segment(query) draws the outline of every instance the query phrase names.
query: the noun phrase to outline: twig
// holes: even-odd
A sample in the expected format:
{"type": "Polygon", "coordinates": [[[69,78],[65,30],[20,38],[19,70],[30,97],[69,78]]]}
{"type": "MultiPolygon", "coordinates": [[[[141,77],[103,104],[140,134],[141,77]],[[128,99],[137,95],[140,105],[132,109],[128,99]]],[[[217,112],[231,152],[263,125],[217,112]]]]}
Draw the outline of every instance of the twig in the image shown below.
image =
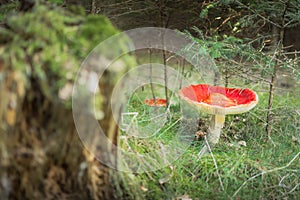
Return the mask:
{"type": "Polygon", "coordinates": [[[239,1],[236,1],[237,3],[251,11],[251,12],[255,14],[261,18],[267,21],[271,24],[279,28],[282,28],[282,26],[276,23],[269,19],[258,13],[254,10],[244,4],[239,1]]]}
{"type": "Polygon", "coordinates": [[[236,14],[238,15],[232,15],[226,18],[221,24],[221,25],[218,26],[215,30],[216,32],[225,24],[230,20],[237,17],[241,15],[241,13],[236,14]]]}
{"type": "Polygon", "coordinates": [[[298,187],[300,186],[300,183],[296,184],[289,192],[286,193],[289,194],[295,191],[297,188],[298,187]]]}
{"type": "Polygon", "coordinates": [[[288,167],[295,161],[298,156],[299,158],[300,152],[298,152],[288,164],[284,166],[280,167],[265,171],[262,172],[253,176],[244,182],[235,192],[232,196],[233,199],[247,183],[252,180],[258,177],[268,173],[272,173],[273,172],[282,170],[288,167]]]}

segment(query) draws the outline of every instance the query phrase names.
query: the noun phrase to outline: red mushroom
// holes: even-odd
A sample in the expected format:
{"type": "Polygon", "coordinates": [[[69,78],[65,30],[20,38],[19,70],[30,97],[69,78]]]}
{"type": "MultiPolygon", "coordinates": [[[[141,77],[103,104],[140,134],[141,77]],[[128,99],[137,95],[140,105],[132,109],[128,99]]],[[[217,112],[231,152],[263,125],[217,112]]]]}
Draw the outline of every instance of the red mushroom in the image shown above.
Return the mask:
{"type": "Polygon", "coordinates": [[[144,103],[148,105],[149,106],[154,106],[161,107],[166,106],[166,99],[156,98],[154,99],[148,99],[144,100],[144,103]]]}
{"type": "MultiPolygon", "coordinates": [[[[230,114],[234,114],[243,113],[248,111],[253,108],[257,104],[258,100],[257,94],[253,91],[249,89],[230,88],[226,88],[218,86],[212,86],[205,84],[199,84],[197,85],[192,85],[182,88],[179,92],[180,97],[185,101],[200,111],[213,115],[210,125],[209,130],[209,134],[207,135],[208,145],[212,148],[218,143],[220,136],[221,130],[224,124],[225,120],[225,115],[230,114]]],[[[205,153],[210,149],[206,145],[199,154],[201,155],[205,153]]]]}

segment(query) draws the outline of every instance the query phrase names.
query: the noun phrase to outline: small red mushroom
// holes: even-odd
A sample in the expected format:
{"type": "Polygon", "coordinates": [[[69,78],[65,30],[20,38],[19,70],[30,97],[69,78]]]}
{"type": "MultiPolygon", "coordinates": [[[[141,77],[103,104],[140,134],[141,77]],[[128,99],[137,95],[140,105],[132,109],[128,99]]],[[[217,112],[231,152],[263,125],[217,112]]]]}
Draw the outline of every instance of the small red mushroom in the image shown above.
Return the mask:
{"type": "Polygon", "coordinates": [[[156,98],[154,99],[148,99],[144,100],[144,103],[148,105],[149,106],[154,106],[161,107],[166,106],[166,99],[156,98]]]}
{"type": "MultiPolygon", "coordinates": [[[[182,88],[179,92],[180,97],[185,101],[200,111],[213,115],[211,121],[207,138],[210,148],[212,148],[218,143],[220,136],[222,127],[224,126],[225,119],[225,115],[230,114],[234,114],[243,113],[248,111],[254,107],[258,102],[258,98],[257,94],[253,91],[249,89],[230,88],[226,88],[218,86],[211,86],[207,84],[199,84],[197,85],[192,85],[182,88]]],[[[203,154],[208,152],[209,148],[206,146],[200,151],[199,155],[203,155],[203,154]]]]}

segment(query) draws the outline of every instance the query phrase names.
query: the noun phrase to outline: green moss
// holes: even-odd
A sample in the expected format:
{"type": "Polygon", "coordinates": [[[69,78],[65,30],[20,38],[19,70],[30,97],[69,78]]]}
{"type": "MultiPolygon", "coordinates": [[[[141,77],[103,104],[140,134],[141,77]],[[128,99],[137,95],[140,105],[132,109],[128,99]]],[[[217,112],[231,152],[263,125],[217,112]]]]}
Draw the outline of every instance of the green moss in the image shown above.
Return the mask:
{"type": "MultiPolygon", "coordinates": [[[[42,5],[34,7],[33,12],[21,13],[17,13],[8,17],[5,22],[8,28],[4,28],[0,29],[0,41],[2,56],[8,68],[21,71],[25,74],[27,78],[34,78],[43,86],[42,91],[46,96],[51,95],[56,96],[58,89],[62,87],[66,82],[71,81],[75,78],[76,73],[84,59],[96,45],[119,32],[110,22],[106,17],[98,15],[93,15],[85,17],[70,12],[59,7],[51,8],[42,5]]],[[[127,48],[123,41],[118,41],[123,48],[127,48]]],[[[125,62],[132,62],[132,58],[126,57],[125,62]]],[[[127,63],[127,66],[131,65],[127,63]]]]}

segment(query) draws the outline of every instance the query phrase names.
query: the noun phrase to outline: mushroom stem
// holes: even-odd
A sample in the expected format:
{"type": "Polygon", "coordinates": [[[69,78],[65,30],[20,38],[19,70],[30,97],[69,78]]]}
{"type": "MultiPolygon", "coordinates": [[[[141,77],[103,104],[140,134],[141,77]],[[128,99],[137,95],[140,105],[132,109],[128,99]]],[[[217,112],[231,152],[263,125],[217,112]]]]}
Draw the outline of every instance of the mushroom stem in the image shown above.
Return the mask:
{"type": "Polygon", "coordinates": [[[225,120],[225,115],[213,115],[211,121],[209,129],[209,133],[207,139],[210,146],[212,149],[218,142],[220,137],[221,131],[222,127],[223,128],[225,120]]]}
{"type": "Polygon", "coordinates": [[[220,137],[221,131],[222,127],[223,128],[225,120],[225,115],[213,115],[211,121],[209,128],[208,134],[206,138],[207,138],[207,142],[206,144],[201,150],[198,155],[201,156],[211,151],[218,142],[220,137]],[[209,144],[209,148],[208,146],[209,144]]]}

